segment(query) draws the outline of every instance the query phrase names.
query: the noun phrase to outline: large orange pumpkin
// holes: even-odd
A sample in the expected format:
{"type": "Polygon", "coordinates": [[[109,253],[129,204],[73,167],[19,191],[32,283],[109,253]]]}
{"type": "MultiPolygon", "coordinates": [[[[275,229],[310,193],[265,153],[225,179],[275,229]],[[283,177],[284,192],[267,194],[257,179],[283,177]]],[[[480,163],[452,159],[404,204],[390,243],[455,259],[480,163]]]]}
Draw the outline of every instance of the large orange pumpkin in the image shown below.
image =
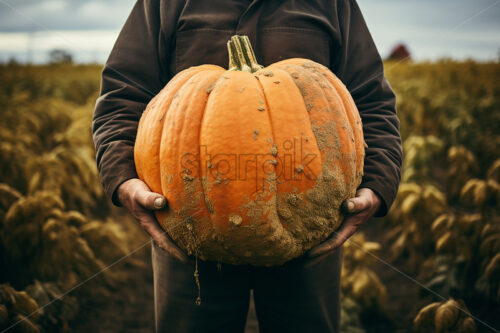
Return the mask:
{"type": "Polygon", "coordinates": [[[359,113],[347,89],[337,77],[324,66],[310,60],[297,58],[281,61],[264,68],[257,64],[247,36],[233,36],[228,43],[230,62],[229,71],[214,65],[203,65],[190,68],[178,73],[148,105],[140,121],[135,147],[135,161],[138,175],[153,191],[164,194],[170,207],[156,215],[160,224],[177,244],[188,253],[203,259],[236,264],[269,265],[281,264],[304,253],[313,246],[326,239],[341,224],[343,217],[339,207],[346,198],[353,197],[361,181],[364,156],[364,141],[359,113]]]}

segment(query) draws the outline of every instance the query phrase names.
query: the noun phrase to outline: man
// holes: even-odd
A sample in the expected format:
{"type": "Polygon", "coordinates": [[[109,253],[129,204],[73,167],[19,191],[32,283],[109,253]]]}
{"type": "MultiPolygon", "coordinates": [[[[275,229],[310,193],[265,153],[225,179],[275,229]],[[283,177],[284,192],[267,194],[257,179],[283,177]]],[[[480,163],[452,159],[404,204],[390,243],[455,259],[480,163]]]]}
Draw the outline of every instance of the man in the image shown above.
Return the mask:
{"type": "Polygon", "coordinates": [[[341,245],[369,218],[386,214],[395,197],[400,179],[402,158],[399,122],[395,112],[395,97],[383,74],[383,65],[355,0],[307,0],[297,1],[275,0],[205,0],[191,1],[169,0],[139,0],[123,28],[103,71],[101,93],[95,109],[93,128],[100,177],[107,194],[115,204],[125,206],[154,240],[152,252],[154,276],[156,329],[162,332],[240,332],[244,329],[250,290],[254,291],[256,310],[261,332],[338,332],[340,311],[340,287],[341,245]],[[349,199],[345,204],[348,215],[340,230],[305,255],[282,266],[271,268],[224,265],[220,270],[214,262],[199,262],[202,302],[200,307],[194,304],[197,292],[193,276],[193,267],[188,258],[160,228],[152,212],[169,206],[164,197],[150,191],[146,184],[137,179],[133,159],[133,148],[139,119],[147,104],[177,72],[192,66],[208,63],[227,67],[228,59],[225,44],[234,34],[249,36],[260,64],[265,66],[280,60],[293,57],[308,58],[329,67],[344,83],[352,94],[362,118],[365,140],[367,144],[363,180],[355,198],[349,199]]]}

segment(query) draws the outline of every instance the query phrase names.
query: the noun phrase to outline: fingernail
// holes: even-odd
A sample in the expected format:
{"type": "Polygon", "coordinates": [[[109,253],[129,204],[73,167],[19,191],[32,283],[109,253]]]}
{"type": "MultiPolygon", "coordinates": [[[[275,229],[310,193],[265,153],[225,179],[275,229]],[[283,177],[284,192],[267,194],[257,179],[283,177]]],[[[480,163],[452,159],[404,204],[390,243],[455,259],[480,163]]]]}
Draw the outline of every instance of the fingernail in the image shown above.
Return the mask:
{"type": "Polygon", "coordinates": [[[355,204],[351,201],[348,201],[347,206],[347,208],[349,212],[353,212],[355,208],[355,204]]]}
{"type": "Polygon", "coordinates": [[[154,207],[157,209],[159,209],[164,208],[164,207],[166,203],[166,202],[165,198],[161,197],[159,197],[155,199],[154,203],[154,207]]]}

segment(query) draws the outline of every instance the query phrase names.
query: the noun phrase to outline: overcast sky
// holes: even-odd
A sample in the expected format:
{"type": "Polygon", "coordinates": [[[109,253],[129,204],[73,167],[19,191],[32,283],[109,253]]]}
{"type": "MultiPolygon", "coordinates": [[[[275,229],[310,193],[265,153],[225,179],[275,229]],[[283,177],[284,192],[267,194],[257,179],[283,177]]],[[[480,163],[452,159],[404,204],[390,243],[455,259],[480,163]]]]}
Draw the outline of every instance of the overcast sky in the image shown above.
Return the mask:
{"type": "MultiPolygon", "coordinates": [[[[479,60],[498,60],[500,50],[500,0],[358,0],[371,32],[382,56],[386,56],[394,45],[400,42],[407,44],[415,60],[434,60],[444,57],[460,59],[471,58],[479,60]]],[[[55,48],[61,48],[70,51],[77,61],[87,62],[91,61],[104,62],[122,25],[135,2],[134,0],[0,0],[0,61],[5,61],[12,57],[24,61],[29,58],[36,62],[46,61],[48,51],[55,48]]]]}

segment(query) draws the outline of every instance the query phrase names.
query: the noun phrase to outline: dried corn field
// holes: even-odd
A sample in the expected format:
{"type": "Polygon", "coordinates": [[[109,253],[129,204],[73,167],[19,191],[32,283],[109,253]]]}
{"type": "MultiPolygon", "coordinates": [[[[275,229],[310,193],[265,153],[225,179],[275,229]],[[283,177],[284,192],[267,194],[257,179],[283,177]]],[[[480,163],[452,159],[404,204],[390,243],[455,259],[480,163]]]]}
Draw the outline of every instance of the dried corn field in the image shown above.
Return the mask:
{"type": "MultiPolygon", "coordinates": [[[[459,63],[445,61],[433,64],[386,63],[387,75],[398,97],[398,107],[405,154],[403,181],[395,204],[387,217],[367,224],[345,247],[342,280],[342,332],[489,332],[500,327],[500,271],[500,105],[500,64],[459,63]]],[[[153,331],[152,281],[147,237],[122,210],[112,207],[105,199],[96,173],[90,128],[92,110],[98,93],[100,67],[72,65],[32,66],[2,65],[0,71],[0,331],[17,332],[153,331]]]]}

